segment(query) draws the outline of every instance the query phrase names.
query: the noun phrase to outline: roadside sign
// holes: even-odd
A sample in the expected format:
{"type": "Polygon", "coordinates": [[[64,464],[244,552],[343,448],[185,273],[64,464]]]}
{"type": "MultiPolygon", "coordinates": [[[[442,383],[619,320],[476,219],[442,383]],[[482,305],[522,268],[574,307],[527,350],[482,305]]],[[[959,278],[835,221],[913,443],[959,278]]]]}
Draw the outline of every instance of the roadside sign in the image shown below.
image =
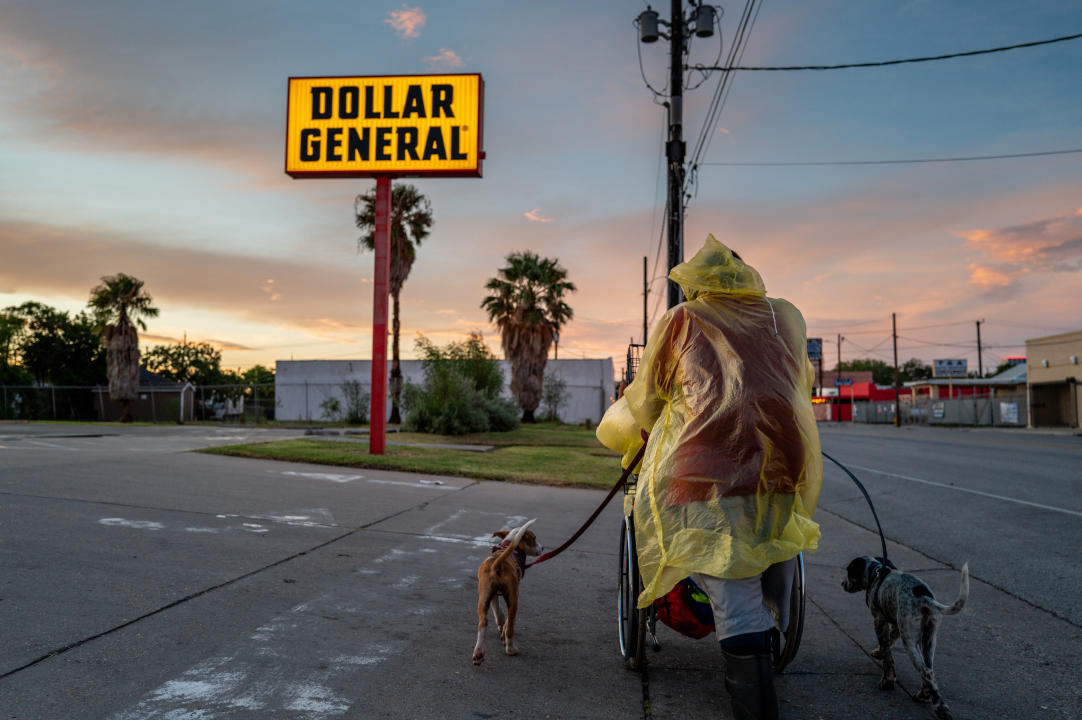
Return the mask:
{"type": "Polygon", "coordinates": [[[326,177],[370,177],[382,174],[398,176],[481,176],[482,159],[483,81],[480,74],[448,74],[438,75],[331,77],[289,77],[285,171],[293,178],[326,177]]]}
{"type": "Polygon", "coordinates": [[[967,359],[937,359],[933,361],[933,377],[940,378],[965,378],[967,375],[967,359]]]}
{"type": "Polygon", "coordinates": [[[849,386],[853,385],[853,378],[835,378],[834,381],[835,386],[849,386]]]}
{"type": "Polygon", "coordinates": [[[807,352],[809,359],[822,359],[822,338],[807,338],[807,352]]]}
{"type": "Polygon", "coordinates": [[[391,179],[398,177],[482,177],[483,82],[481,74],[445,74],[433,75],[325,77],[292,77],[288,79],[285,157],[285,172],[293,178],[376,178],[374,205],[374,242],[372,364],[369,451],[373,456],[385,454],[387,382],[387,324],[390,269],[391,179]]]}

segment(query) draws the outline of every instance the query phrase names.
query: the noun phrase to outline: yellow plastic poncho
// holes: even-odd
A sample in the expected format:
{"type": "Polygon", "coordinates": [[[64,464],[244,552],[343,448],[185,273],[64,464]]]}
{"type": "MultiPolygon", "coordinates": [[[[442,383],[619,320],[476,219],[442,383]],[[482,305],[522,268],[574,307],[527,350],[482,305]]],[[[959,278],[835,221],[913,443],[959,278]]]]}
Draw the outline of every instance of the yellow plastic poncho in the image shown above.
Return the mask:
{"type": "Polygon", "coordinates": [[[727,579],[748,578],[805,550],[816,551],[820,529],[812,519],[822,482],[822,457],[810,399],[814,371],[807,356],[805,323],[799,311],[786,300],[769,298],[758,272],[737,258],[711,235],[695,257],[671,270],[669,277],[683,288],[687,301],[669,310],[647,341],[636,378],[603,417],[596,436],[605,446],[622,453],[625,468],[641,445],[640,428],[650,433],[634,497],[636,540],[644,589],[637,606],[645,607],[695,571],[727,579]]]}

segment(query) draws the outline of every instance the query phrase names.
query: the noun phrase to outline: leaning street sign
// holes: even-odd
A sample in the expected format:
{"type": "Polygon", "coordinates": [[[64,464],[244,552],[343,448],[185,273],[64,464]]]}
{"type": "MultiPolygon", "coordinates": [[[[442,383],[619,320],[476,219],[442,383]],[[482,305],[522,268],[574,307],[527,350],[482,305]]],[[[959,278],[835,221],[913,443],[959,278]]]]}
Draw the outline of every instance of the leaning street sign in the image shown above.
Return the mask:
{"type": "Polygon", "coordinates": [[[334,77],[293,77],[289,79],[285,171],[293,178],[399,176],[482,176],[483,80],[480,74],[431,75],[334,77]]]}
{"type": "Polygon", "coordinates": [[[822,359],[822,338],[807,338],[807,352],[809,359],[822,359]]]}

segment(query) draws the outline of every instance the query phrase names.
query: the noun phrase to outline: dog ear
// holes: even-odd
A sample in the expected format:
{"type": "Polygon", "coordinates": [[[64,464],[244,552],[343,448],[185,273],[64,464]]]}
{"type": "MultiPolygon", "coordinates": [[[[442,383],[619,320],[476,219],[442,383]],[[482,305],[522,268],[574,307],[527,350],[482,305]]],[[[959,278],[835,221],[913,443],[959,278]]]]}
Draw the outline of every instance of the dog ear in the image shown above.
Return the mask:
{"type": "Polygon", "coordinates": [[[510,531],[506,530],[501,530],[492,533],[492,536],[497,537],[503,539],[508,535],[510,531]]]}
{"type": "Polygon", "coordinates": [[[525,551],[527,555],[535,556],[540,554],[538,548],[536,535],[534,534],[532,530],[526,530],[519,542],[519,547],[525,551]]]}
{"type": "Polygon", "coordinates": [[[863,555],[851,561],[847,568],[847,575],[851,580],[862,582],[865,580],[867,569],[867,560],[863,555]]]}

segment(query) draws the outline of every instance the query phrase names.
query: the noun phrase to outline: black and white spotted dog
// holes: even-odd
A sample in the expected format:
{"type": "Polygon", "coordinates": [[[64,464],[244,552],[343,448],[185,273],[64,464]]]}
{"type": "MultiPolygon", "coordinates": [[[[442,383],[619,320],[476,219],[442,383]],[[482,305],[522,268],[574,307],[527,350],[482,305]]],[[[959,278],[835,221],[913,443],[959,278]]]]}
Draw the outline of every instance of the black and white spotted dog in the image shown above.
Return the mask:
{"type": "Polygon", "coordinates": [[[962,567],[961,592],[954,604],[949,606],[938,602],[927,585],[916,576],[897,570],[890,561],[861,555],[850,563],[842,587],[849,593],[865,591],[867,605],[872,613],[879,646],[871,655],[882,662],[882,677],[878,688],[885,690],[893,689],[896,679],[891,647],[900,635],[906,651],[922,678],[922,690],[913,698],[918,702],[931,702],[937,717],[944,719],[952,718],[951,712],[941,696],[933,674],[933,662],[938,624],[942,615],[952,615],[961,611],[968,597],[969,589],[968,562],[962,567]]]}

